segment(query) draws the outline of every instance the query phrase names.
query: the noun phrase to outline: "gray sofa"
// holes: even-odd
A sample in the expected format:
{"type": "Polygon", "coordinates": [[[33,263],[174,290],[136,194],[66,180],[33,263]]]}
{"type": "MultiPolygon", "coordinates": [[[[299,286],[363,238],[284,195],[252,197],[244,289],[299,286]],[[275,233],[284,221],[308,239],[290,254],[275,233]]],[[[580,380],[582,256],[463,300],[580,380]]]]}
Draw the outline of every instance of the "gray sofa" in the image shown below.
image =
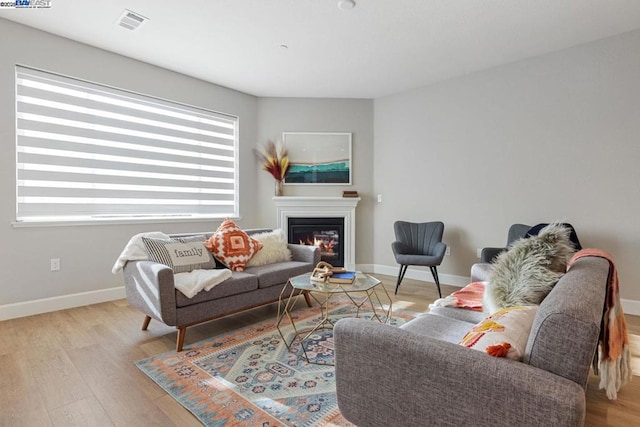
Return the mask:
{"type": "MultiPolygon", "coordinates": [[[[129,304],[146,314],[142,327],[145,331],[152,318],[177,328],[178,332],[176,346],[176,351],[182,351],[186,327],[238,312],[277,301],[282,288],[290,277],[310,272],[320,260],[320,252],[317,247],[293,244],[288,244],[292,257],[291,261],[246,268],[243,272],[233,271],[231,277],[208,291],[202,291],[192,298],[188,298],[174,287],[173,270],[167,266],[150,261],[129,261],[124,267],[124,278],[126,294],[129,304]]],[[[208,238],[212,233],[187,234],[171,235],[171,237],[186,237],[203,234],[208,238]]],[[[249,235],[271,230],[267,229],[244,230],[249,235]]]]}
{"type": "Polygon", "coordinates": [[[482,352],[457,344],[470,328],[485,317],[482,313],[458,308],[440,307],[397,328],[361,319],[344,319],[337,322],[334,331],[338,406],[344,417],[360,427],[398,425],[407,426],[582,426],[585,414],[585,391],[592,361],[597,348],[603,311],[609,266],[605,259],[594,257],[580,258],[559,281],[538,309],[529,338],[523,361],[492,357],[482,352]]]}

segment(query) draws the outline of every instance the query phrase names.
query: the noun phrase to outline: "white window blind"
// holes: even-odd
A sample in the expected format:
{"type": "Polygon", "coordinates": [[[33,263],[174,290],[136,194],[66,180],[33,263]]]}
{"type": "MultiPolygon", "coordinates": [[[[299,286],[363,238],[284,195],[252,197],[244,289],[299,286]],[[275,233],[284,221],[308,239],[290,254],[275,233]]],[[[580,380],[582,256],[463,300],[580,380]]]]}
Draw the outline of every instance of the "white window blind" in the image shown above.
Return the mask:
{"type": "Polygon", "coordinates": [[[24,67],[16,67],[17,163],[17,220],[23,222],[178,217],[188,218],[237,216],[237,117],[230,116],[24,67]]]}

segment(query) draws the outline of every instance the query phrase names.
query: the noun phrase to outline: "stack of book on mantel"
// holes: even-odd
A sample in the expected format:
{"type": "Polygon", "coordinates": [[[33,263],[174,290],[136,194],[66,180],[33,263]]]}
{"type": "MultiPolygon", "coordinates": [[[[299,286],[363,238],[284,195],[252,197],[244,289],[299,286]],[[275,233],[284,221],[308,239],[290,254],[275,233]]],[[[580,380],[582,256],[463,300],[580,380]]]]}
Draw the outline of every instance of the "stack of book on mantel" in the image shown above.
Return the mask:
{"type": "Polygon", "coordinates": [[[338,284],[351,284],[355,281],[356,275],[356,271],[345,271],[339,272],[333,272],[328,279],[329,283],[338,284]]]}
{"type": "Polygon", "coordinates": [[[359,197],[358,192],[356,191],[350,190],[346,190],[344,191],[343,192],[343,197],[359,197]]]}

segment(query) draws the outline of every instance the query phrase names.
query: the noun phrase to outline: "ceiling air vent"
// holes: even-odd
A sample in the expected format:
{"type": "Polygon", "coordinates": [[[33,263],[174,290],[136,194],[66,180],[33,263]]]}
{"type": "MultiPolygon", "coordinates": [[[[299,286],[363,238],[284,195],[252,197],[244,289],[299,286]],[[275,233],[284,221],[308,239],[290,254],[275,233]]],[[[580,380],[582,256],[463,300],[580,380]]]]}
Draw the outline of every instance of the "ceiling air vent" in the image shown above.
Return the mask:
{"type": "Polygon", "coordinates": [[[125,9],[115,23],[120,26],[129,30],[135,30],[148,20],[148,18],[127,9],[125,9]]]}

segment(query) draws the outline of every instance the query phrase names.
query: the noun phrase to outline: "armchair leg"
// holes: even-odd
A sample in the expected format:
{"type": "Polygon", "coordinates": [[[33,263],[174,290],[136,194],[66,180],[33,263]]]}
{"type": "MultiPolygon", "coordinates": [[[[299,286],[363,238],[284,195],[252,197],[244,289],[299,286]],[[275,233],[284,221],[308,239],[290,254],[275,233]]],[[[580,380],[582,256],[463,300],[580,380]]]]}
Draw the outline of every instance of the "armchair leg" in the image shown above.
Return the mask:
{"type": "Polygon", "coordinates": [[[430,269],[433,277],[437,286],[438,291],[439,295],[439,298],[442,298],[441,290],[440,286],[439,279],[436,266],[430,266],[430,269]]]}
{"type": "Polygon", "coordinates": [[[396,286],[395,291],[396,296],[401,283],[403,279],[407,269],[408,265],[401,265],[400,268],[399,272],[396,286]]]}

